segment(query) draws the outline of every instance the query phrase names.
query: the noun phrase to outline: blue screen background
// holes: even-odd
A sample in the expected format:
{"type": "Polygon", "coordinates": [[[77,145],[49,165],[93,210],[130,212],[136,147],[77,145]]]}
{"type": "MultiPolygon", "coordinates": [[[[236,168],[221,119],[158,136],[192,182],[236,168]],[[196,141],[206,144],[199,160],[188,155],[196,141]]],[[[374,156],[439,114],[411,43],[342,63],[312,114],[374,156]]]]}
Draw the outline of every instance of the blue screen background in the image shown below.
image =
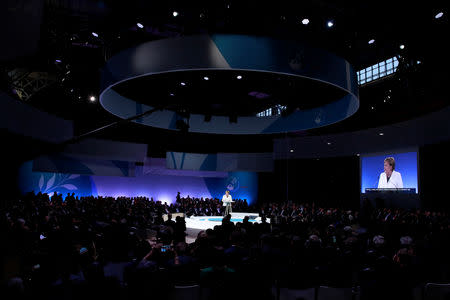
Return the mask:
{"type": "Polygon", "coordinates": [[[377,188],[378,186],[379,175],[384,171],[383,166],[385,157],[394,157],[395,161],[395,170],[401,173],[404,188],[415,188],[418,194],[417,165],[417,152],[407,152],[405,153],[388,153],[378,156],[361,156],[361,193],[365,193],[365,188],[377,188]]]}

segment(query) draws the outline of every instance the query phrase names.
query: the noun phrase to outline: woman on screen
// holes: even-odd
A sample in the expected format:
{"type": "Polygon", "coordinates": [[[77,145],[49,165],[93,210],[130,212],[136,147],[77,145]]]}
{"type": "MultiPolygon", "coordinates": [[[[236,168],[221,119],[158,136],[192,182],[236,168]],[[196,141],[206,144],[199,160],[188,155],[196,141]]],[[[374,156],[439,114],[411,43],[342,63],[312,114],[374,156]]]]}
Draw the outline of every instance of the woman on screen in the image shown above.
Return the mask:
{"type": "Polygon", "coordinates": [[[392,157],[387,157],[384,161],[384,172],[381,173],[379,177],[378,188],[392,188],[394,189],[399,188],[403,188],[403,183],[401,175],[399,172],[395,171],[395,159],[392,157]]]}

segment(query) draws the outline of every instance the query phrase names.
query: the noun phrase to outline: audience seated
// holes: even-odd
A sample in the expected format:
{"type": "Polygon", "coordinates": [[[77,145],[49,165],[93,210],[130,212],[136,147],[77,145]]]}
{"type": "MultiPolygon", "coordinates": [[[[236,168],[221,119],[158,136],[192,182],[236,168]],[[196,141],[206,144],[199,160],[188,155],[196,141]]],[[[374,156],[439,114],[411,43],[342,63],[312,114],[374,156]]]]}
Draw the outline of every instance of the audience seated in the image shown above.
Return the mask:
{"type": "Polygon", "coordinates": [[[430,282],[449,282],[450,225],[448,213],[423,210],[381,209],[365,210],[362,216],[358,211],[329,207],[325,208],[305,203],[264,203],[258,206],[249,206],[245,200],[236,200],[234,211],[259,212],[263,222],[257,223],[245,218],[242,223],[232,223],[230,215],[224,217],[221,224],[200,233],[192,244],[186,244],[186,225],[184,217],[178,216],[173,221],[172,213],[185,213],[187,217],[194,215],[222,215],[222,208],[218,199],[183,198],[178,195],[174,204],[166,204],[146,198],[76,197],[72,193],[63,200],[60,194],[49,195],[39,193],[28,195],[1,210],[1,232],[4,240],[0,245],[3,258],[2,293],[12,299],[25,299],[39,297],[54,299],[79,299],[85,297],[107,297],[112,299],[167,298],[174,286],[200,284],[203,299],[248,298],[270,298],[272,287],[295,289],[308,289],[323,285],[339,288],[359,288],[361,299],[412,299],[412,289],[430,282]],[[163,215],[167,215],[167,221],[163,221],[163,215]]]}

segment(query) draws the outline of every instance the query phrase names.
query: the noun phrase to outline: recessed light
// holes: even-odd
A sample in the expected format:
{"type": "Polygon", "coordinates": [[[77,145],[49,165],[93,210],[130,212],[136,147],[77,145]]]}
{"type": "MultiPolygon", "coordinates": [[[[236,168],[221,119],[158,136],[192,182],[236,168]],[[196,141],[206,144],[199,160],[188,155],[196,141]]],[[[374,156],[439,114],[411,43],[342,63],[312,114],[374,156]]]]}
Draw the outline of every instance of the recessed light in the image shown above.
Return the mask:
{"type": "Polygon", "coordinates": [[[443,12],[440,12],[436,14],[435,17],[437,19],[441,18],[443,16],[443,12]]]}
{"type": "Polygon", "coordinates": [[[180,86],[185,86],[187,84],[184,82],[179,83],[182,85],[180,86]]]}
{"type": "Polygon", "coordinates": [[[331,142],[327,142],[327,145],[331,145],[331,142]]]}
{"type": "Polygon", "coordinates": [[[240,80],[241,78],[242,80],[242,76],[241,75],[237,75],[236,78],[240,80]]]}
{"type": "Polygon", "coordinates": [[[358,156],[360,156],[359,152],[357,155],[358,156]]]}
{"type": "Polygon", "coordinates": [[[295,151],[292,149],[290,149],[290,152],[293,153],[295,151]]]}
{"type": "Polygon", "coordinates": [[[376,41],[374,39],[370,39],[372,40],[369,40],[368,44],[372,44],[376,41]]]}
{"type": "Polygon", "coordinates": [[[92,32],[92,34],[94,37],[98,37],[99,36],[96,32],[92,32]]]}
{"type": "Polygon", "coordinates": [[[402,43],[400,46],[400,50],[401,48],[403,50],[405,47],[404,43],[403,45],[402,43]]]}
{"type": "Polygon", "coordinates": [[[143,24],[139,23],[135,24],[140,28],[142,29],[144,26],[143,24]]]}
{"type": "Polygon", "coordinates": [[[381,132],[381,133],[378,134],[381,136],[383,136],[385,134],[381,132]]]}
{"type": "Polygon", "coordinates": [[[90,96],[89,100],[92,102],[94,102],[96,99],[96,97],[94,96],[90,96]]]}
{"type": "Polygon", "coordinates": [[[174,11],[173,14],[174,17],[177,17],[178,16],[178,12],[176,11],[174,11]]]}
{"type": "Polygon", "coordinates": [[[334,22],[332,21],[328,21],[327,24],[328,27],[330,28],[334,26],[334,22]]]}
{"type": "Polygon", "coordinates": [[[209,80],[209,77],[205,76],[202,78],[205,80],[209,80]]]}
{"type": "Polygon", "coordinates": [[[308,20],[310,19],[305,18],[302,20],[302,24],[304,25],[308,25],[310,21],[308,20]]]}

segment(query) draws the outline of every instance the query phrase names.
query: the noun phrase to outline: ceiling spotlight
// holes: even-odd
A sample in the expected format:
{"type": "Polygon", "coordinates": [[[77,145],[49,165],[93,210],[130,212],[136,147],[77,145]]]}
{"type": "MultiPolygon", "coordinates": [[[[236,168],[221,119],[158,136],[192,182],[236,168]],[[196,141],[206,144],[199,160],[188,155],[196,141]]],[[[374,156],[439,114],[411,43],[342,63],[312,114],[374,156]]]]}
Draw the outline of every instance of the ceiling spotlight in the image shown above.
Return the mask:
{"type": "Polygon", "coordinates": [[[180,86],[185,86],[187,84],[184,82],[179,83],[182,85],[180,86]]]}
{"type": "Polygon", "coordinates": [[[403,45],[402,43],[400,46],[400,50],[401,48],[403,50],[405,47],[404,43],[403,45]]]}
{"type": "Polygon", "coordinates": [[[421,64],[421,61],[419,60],[418,59],[417,64],[421,64]]]}
{"type": "Polygon", "coordinates": [[[242,76],[241,75],[237,75],[237,77],[236,78],[240,80],[241,78],[242,80],[242,76]]]}
{"type": "Polygon", "coordinates": [[[334,26],[334,22],[332,21],[328,21],[327,24],[328,27],[330,28],[334,26]]]}
{"type": "Polygon", "coordinates": [[[178,12],[176,11],[173,12],[173,17],[177,17],[178,16],[178,12]]]}
{"type": "Polygon", "coordinates": [[[306,18],[302,20],[302,24],[304,25],[308,25],[310,21],[308,21],[310,20],[306,18]]]}
{"type": "Polygon", "coordinates": [[[144,26],[143,24],[139,23],[135,24],[140,28],[142,29],[144,26]]]}
{"type": "Polygon", "coordinates": [[[357,155],[358,156],[360,156],[359,152],[357,155]]]}
{"type": "Polygon", "coordinates": [[[70,88],[70,92],[73,92],[74,91],[73,87],[71,90],[70,88]]]}
{"type": "Polygon", "coordinates": [[[96,97],[94,96],[90,96],[89,100],[92,102],[94,102],[96,99],[96,97]]]}
{"type": "Polygon", "coordinates": [[[438,19],[442,17],[443,16],[443,12],[439,12],[439,13],[435,15],[435,19],[438,19]]]}
{"type": "Polygon", "coordinates": [[[290,149],[290,152],[293,153],[295,151],[292,149],[290,149]]]}
{"type": "Polygon", "coordinates": [[[92,32],[92,34],[94,37],[98,37],[99,36],[96,32],[92,32]]]}
{"type": "Polygon", "coordinates": [[[372,106],[371,109],[374,110],[374,106],[372,106]]]}
{"type": "Polygon", "coordinates": [[[56,63],[60,63],[63,62],[59,59],[56,59],[55,62],[56,63]]]}
{"type": "Polygon", "coordinates": [[[205,80],[209,80],[209,77],[206,76],[202,78],[205,80]]]}
{"type": "Polygon", "coordinates": [[[376,41],[374,39],[370,39],[372,40],[369,40],[368,44],[372,44],[376,41]]]}
{"type": "Polygon", "coordinates": [[[385,134],[381,132],[381,133],[378,134],[381,136],[383,136],[385,134]]]}
{"type": "Polygon", "coordinates": [[[174,96],[174,93],[170,93],[170,96],[174,96]]]}
{"type": "Polygon", "coordinates": [[[81,99],[81,96],[78,96],[78,99],[81,99]]]}

